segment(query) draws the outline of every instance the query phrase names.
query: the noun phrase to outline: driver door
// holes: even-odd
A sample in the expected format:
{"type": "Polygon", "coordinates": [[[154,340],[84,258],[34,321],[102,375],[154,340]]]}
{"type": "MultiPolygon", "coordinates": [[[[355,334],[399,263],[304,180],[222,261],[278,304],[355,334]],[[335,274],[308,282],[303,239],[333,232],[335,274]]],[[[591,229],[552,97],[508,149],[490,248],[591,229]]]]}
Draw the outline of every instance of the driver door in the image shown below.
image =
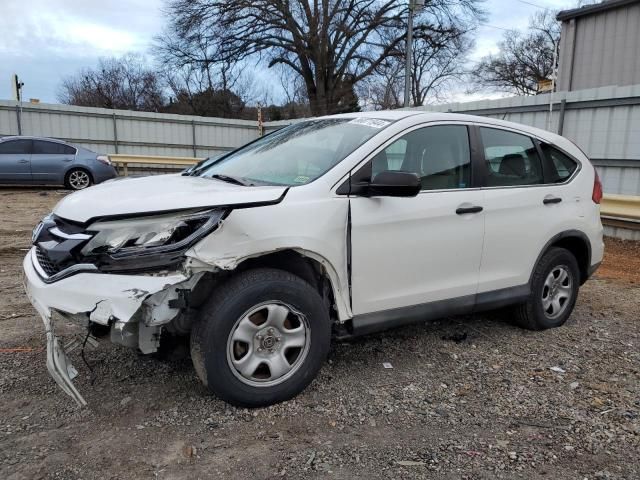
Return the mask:
{"type": "Polygon", "coordinates": [[[394,317],[420,316],[422,311],[433,311],[438,305],[448,312],[447,307],[452,306],[460,313],[473,308],[478,285],[484,230],[483,191],[472,186],[471,151],[468,128],[464,125],[454,124],[418,128],[394,140],[372,158],[354,177],[369,178],[384,170],[400,170],[414,172],[421,178],[422,191],[413,198],[351,196],[352,294],[352,308],[355,317],[376,312],[387,312],[394,317]]]}

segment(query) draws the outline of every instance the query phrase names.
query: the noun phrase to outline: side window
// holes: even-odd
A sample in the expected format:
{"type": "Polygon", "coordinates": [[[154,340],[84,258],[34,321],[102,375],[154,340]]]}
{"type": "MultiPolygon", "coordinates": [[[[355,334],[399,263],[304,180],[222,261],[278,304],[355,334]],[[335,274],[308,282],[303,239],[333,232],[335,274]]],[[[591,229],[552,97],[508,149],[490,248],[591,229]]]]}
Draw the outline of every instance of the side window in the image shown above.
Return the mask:
{"type": "Polygon", "coordinates": [[[33,154],[48,154],[50,155],[55,154],[74,155],[76,153],[76,149],[67,145],[59,143],[40,140],[33,140],[33,154]]]}
{"type": "Polygon", "coordinates": [[[577,168],[577,163],[568,156],[557,149],[547,144],[543,144],[542,147],[543,153],[546,158],[545,169],[546,177],[546,183],[561,183],[570,177],[577,168]]]}
{"type": "Polygon", "coordinates": [[[0,154],[27,154],[27,155],[31,153],[31,140],[10,140],[12,141],[0,142],[0,154]]]}
{"type": "Polygon", "coordinates": [[[509,186],[543,184],[542,164],[532,139],[527,136],[504,130],[481,127],[480,130],[487,170],[487,186],[509,186]]]}
{"type": "Polygon", "coordinates": [[[62,144],[58,144],[61,148],[63,154],[68,155],[75,155],[77,151],[76,148],[75,148],[71,146],[62,144]]]}
{"type": "Polygon", "coordinates": [[[373,158],[371,166],[372,177],[384,170],[399,170],[417,173],[421,178],[422,190],[453,189],[469,187],[470,181],[470,153],[468,132],[466,126],[458,125],[444,125],[422,128],[409,133],[394,142],[373,158]]]}

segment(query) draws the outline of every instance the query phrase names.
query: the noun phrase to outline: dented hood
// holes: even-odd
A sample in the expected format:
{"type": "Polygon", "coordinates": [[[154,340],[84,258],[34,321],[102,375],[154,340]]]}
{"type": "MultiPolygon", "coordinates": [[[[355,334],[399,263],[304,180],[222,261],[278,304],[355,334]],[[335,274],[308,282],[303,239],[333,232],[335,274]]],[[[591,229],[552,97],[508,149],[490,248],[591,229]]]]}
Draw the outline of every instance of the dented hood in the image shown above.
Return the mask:
{"type": "Polygon", "coordinates": [[[62,199],[55,208],[53,213],[63,218],[78,222],[85,222],[93,218],[108,216],[159,212],[163,211],[215,206],[277,202],[286,193],[287,187],[277,186],[265,186],[251,187],[237,185],[214,179],[176,175],[161,175],[138,178],[130,178],[106,182],[75,193],[62,199]]]}

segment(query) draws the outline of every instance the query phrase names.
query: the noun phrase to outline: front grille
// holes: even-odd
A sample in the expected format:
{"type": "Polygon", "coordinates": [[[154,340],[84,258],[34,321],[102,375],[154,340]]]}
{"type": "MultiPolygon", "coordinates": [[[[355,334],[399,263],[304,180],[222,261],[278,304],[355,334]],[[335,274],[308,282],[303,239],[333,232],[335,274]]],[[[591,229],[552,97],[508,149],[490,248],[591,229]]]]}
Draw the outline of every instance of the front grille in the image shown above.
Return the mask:
{"type": "Polygon", "coordinates": [[[62,271],[52,263],[49,259],[44,251],[38,246],[36,248],[36,256],[39,264],[42,269],[48,276],[52,276],[62,271]]]}

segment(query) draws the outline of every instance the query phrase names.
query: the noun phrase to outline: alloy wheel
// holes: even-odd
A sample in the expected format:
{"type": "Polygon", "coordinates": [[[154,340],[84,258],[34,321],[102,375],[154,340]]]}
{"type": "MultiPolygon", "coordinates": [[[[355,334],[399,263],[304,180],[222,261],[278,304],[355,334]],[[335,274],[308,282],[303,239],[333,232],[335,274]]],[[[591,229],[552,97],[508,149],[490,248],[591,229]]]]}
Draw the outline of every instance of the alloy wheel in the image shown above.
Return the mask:
{"type": "Polygon", "coordinates": [[[550,319],[554,319],[560,316],[566,309],[570,302],[573,291],[573,280],[568,267],[564,265],[560,265],[554,267],[549,273],[543,285],[542,294],[542,304],[545,315],[550,319]]]}
{"type": "Polygon", "coordinates": [[[88,173],[84,171],[80,170],[75,170],[70,173],[69,178],[69,183],[71,187],[75,190],[80,190],[86,188],[90,185],[90,178],[88,173]]]}

